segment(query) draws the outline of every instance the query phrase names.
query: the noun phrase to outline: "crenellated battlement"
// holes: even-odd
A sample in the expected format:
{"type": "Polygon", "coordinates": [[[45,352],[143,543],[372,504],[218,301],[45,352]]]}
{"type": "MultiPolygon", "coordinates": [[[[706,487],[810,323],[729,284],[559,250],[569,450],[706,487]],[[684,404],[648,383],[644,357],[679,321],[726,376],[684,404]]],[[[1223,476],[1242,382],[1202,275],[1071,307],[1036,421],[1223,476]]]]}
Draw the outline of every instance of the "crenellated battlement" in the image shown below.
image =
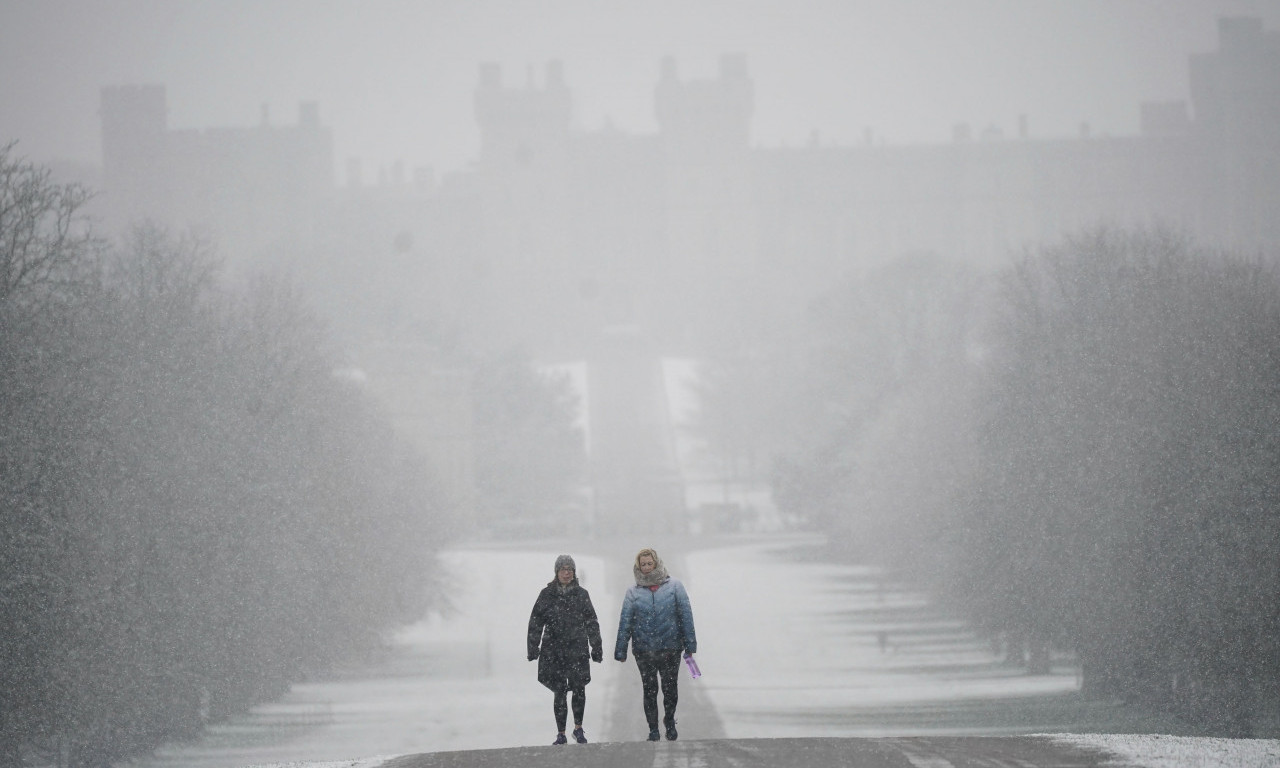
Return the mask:
{"type": "Polygon", "coordinates": [[[474,95],[474,111],[481,135],[481,157],[491,160],[529,160],[532,155],[546,151],[550,147],[564,142],[569,135],[572,112],[572,95],[565,82],[562,63],[556,59],[545,64],[543,85],[537,86],[531,67],[524,88],[509,87],[503,84],[501,65],[493,62],[481,63],[479,82],[474,95]]]}
{"type": "Polygon", "coordinates": [[[715,146],[746,149],[749,145],[751,121],[754,113],[754,84],[749,76],[746,56],[742,54],[726,54],[720,59],[717,79],[706,79],[682,81],[678,76],[676,62],[671,56],[662,59],[660,80],[654,90],[654,105],[656,118],[664,137],[669,141],[691,145],[689,149],[704,149],[715,146]]]}

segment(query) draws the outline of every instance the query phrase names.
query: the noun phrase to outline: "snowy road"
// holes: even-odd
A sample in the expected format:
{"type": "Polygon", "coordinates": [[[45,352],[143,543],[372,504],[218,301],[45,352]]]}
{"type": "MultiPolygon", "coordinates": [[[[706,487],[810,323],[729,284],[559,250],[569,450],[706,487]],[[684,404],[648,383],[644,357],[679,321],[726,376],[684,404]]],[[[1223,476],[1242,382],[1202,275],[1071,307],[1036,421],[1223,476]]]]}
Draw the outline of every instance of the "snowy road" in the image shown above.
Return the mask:
{"type": "MultiPolygon", "coordinates": [[[[1077,696],[1074,669],[1064,664],[1050,675],[1030,676],[1002,665],[985,644],[912,591],[882,581],[874,570],[822,562],[811,537],[704,540],[683,552],[686,541],[650,541],[689,588],[697,623],[703,679],[681,678],[680,742],[646,743],[635,664],[611,661],[618,609],[637,542],[629,540],[464,548],[447,553],[445,562],[456,612],[423,621],[400,634],[386,659],[329,680],[300,684],[283,700],[211,729],[196,743],[167,746],[137,768],[217,768],[314,763],[333,768],[444,766],[756,766],[884,765],[905,767],[1098,765],[1067,741],[1023,738],[1034,733],[1167,732],[1165,723],[1135,720],[1117,705],[1087,703],[1077,696]],[[525,660],[525,625],[535,595],[552,577],[552,563],[559,552],[573,553],[601,619],[607,661],[593,665],[585,724],[592,745],[549,748],[554,732],[549,693],[535,681],[535,667],[525,660]]],[[[1280,743],[1259,741],[1261,757],[1191,763],[1206,766],[1280,766],[1280,743]]],[[[1133,760],[1129,765],[1172,766],[1187,763],[1133,760]]],[[[1239,744],[1211,744],[1213,755],[1239,744]]],[[[1083,737],[1086,745],[1108,737],[1083,737]]]]}
{"type": "Polygon", "coordinates": [[[429,754],[399,758],[383,763],[382,768],[492,768],[499,765],[523,768],[785,768],[823,768],[829,766],[857,766],[863,768],[1081,768],[1102,765],[1105,756],[1094,750],[1064,745],[1044,737],[1013,737],[995,738],[963,737],[953,738],[853,739],[830,738],[792,739],[722,740],[663,743],[613,743],[567,748],[547,747],[429,754]]]}

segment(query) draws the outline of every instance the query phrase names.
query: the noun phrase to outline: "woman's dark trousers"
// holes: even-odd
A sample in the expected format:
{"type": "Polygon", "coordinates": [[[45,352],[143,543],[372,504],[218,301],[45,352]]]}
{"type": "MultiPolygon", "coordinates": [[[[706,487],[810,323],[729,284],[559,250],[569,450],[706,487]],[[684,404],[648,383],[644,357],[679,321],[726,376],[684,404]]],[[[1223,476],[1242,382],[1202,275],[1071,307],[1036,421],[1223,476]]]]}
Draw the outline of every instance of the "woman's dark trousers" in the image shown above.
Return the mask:
{"type": "Polygon", "coordinates": [[[681,655],[680,650],[663,650],[659,651],[638,652],[634,654],[642,679],[644,711],[650,730],[658,730],[658,715],[657,696],[660,680],[665,714],[663,722],[668,729],[674,726],[676,708],[678,700],[677,679],[681,655]]]}
{"type": "Polygon", "coordinates": [[[558,729],[561,733],[565,732],[568,710],[567,696],[571,689],[573,694],[572,705],[575,720],[575,724],[582,724],[585,710],[585,686],[572,689],[568,688],[566,683],[566,687],[554,692],[553,709],[558,729]]]}

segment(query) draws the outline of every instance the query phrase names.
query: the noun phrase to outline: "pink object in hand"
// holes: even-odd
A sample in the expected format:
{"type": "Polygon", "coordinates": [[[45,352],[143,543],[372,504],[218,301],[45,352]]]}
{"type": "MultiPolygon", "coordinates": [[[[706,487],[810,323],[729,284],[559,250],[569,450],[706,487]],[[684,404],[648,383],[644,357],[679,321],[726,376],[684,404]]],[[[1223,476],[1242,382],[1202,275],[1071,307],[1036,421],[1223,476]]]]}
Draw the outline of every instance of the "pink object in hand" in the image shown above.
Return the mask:
{"type": "Polygon", "coordinates": [[[686,653],[684,657],[692,678],[695,679],[699,678],[701,674],[698,664],[692,655],[686,653]]]}

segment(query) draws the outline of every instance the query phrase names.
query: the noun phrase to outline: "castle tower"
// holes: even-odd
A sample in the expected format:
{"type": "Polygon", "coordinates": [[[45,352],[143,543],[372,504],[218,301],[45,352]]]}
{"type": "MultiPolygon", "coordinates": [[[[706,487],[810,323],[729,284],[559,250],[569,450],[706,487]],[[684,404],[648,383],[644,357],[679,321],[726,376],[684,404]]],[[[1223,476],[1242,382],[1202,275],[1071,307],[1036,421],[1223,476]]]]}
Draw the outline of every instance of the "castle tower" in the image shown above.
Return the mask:
{"type": "Polygon", "coordinates": [[[271,126],[265,105],[261,124],[253,127],[173,130],[168,127],[165,87],[158,85],[104,87],[99,94],[104,178],[103,200],[107,229],[118,233],[135,222],[150,220],[177,231],[192,228],[213,240],[228,266],[246,262],[271,244],[300,241],[310,236],[314,222],[333,185],[333,153],[331,131],[321,123],[316,102],[301,102],[295,126],[271,126]]]}
{"type": "MultiPolygon", "coordinates": [[[[754,273],[756,221],[751,213],[754,165],[750,145],[750,131],[754,105],[754,85],[748,73],[746,56],[734,54],[721,57],[716,79],[680,80],[673,59],[663,59],[654,97],[664,175],[663,203],[667,230],[667,260],[683,278],[674,282],[667,301],[687,317],[686,327],[706,330],[718,326],[745,294],[741,287],[754,273]]],[[[680,341],[697,346],[701,340],[689,338],[680,341]]]]}
{"type": "Polygon", "coordinates": [[[1275,127],[1280,120],[1280,33],[1265,31],[1261,18],[1247,17],[1226,17],[1219,19],[1219,44],[1217,52],[1191,55],[1189,64],[1191,92],[1196,124],[1201,131],[1227,141],[1270,139],[1280,143],[1275,127]]]}
{"type": "Polygon", "coordinates": [[[475,113],[481,136],[481,162],[528,164],[536,159],[547,160],[546,154],[562,155],[569,134],[572,106],[571,94],[565,82],[561,62],[554,60],[547,63],[542,88],[535,85],[531,69],[526,87],[520,89],[503,86],[500,64],[489,62],[480,66],[480,80],[474,96],[475,113]]]}
{"type": "Polygon", "coordinates": [[[1191,56],[1189,63],[1195,134],[1199,144],[1197,176],[1206,180],[1209,186],[1199,207],[1204,229],[1233,248],[1249,251],[1280,241],[1280,191],[1274,181],[1280,174],[1280,83],[1280,32],[1264,30],[1262,19],[1251,17],[1227,17],[1219,19],[1219,50],[1191,56]]]}
{"type": "Polygon", "coordinates": [[[682,152],[714,156],[726,151],[742,151],[748,148],[750,137],[750,124],[754,109],[754,85],[748,74],[746,57],[741,54],[728,54],[720,58],[717,80],[679,81],[674,60],[669,57],[662,59],[660,80],[655,89],[655,113],[663,138],[669,146],[682,152]]]}
{"type": "Polygon", "coordinates": [[[165,210],[169,192],[165,178],[167,122],[167,106],[165,88],[159,85],[105,87],[101,91],[100,111],[105,198],[108,221],[116,227],[145,216],[158,217],[165,210]]]}
{"type": "Polygon", "coordinates": [[[574,220],[569,203],[573,142],[570,131],[572,100],[561,63],[555,59],[546,64],[539,83],[531,67],[522,86],[504,85],[500,66],[495,63],[482,63],[474,96],[475,117],[480,131],[481,146],[474,179],[484,227],[479,236],[480,259],[484,275],[473,303],[481,335],[509,341],[523,335],[546,339],[567,323],[559,316],[565,307],[565,277],[572,259],[570,231],[574,220]]]}

